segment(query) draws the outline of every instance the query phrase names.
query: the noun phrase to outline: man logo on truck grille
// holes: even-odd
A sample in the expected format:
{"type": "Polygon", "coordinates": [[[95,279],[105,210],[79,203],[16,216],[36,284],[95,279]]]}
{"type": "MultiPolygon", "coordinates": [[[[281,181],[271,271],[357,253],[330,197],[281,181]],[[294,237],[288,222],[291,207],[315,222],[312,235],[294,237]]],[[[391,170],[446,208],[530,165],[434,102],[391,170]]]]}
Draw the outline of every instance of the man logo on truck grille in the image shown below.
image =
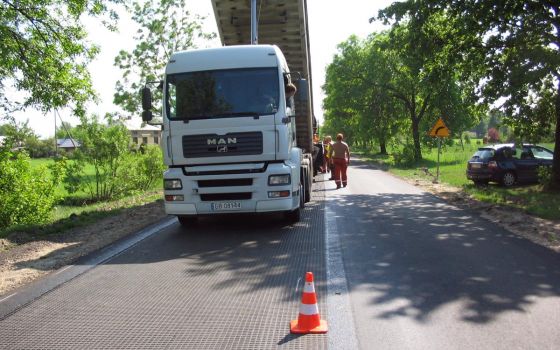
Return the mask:
{"type": "Polygon", "coordinates": [[[237,138],[233,137],[226,137],[228,138],[222,137],[224,138],[208,138],[207,141],[207,145],[215,145],[216,147],[216,152],[221,153],[229,152],[228,151],[228,145],[235,144],[237,144],[237,138]]]}
{"type": "Polygon", "coordinates": [[[218,145],[216,146],[224,145],[235,144],[237,143],[237,139],[236,137],[230,138],[229,136],[226,140],[226,138],[208,138],[207,141],[207,145],[218,145]]]}

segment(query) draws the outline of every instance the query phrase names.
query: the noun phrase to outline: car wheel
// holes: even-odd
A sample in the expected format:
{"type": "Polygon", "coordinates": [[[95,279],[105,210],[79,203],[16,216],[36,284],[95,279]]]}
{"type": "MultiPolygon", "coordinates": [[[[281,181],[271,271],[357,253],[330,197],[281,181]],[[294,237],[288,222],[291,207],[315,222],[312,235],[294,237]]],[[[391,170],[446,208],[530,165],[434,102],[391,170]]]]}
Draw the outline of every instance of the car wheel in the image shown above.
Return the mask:
{"type": "Polygon", "coordinates": [[[509,172],[504,173],[501,181],[504,186],[508,187],[512,186],[516,181],[515,173],[507,171],[509,172]]]}
{"type": "Polygon", "coordinates": [[[190,216],[180,215],[182,216],[178,216],[178,220],[182,227],[191,227],[196,226],[196,225],[198,222],[198,218],[195,216],[190,216]]]}

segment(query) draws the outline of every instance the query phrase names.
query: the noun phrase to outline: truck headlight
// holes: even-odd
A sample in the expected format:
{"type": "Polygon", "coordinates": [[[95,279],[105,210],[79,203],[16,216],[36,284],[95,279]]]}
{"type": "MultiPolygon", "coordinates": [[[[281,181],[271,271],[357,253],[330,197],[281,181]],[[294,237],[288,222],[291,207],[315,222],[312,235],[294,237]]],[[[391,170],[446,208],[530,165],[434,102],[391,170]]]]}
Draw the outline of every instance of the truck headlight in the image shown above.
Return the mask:
{"type": "Polygon", "coordinates": [[[284,174],[282,175],[270,175],[268,179],[268,184],[269,186],[288,185],[291,183],[291,178],[290,174],[284,174]]]}
{"type": "Polygon", "coordinates": [[[164,189],[167,190],[178,190],[182,189],[182,183],[180,179],[165,179],[164,182],[164,189]]]}

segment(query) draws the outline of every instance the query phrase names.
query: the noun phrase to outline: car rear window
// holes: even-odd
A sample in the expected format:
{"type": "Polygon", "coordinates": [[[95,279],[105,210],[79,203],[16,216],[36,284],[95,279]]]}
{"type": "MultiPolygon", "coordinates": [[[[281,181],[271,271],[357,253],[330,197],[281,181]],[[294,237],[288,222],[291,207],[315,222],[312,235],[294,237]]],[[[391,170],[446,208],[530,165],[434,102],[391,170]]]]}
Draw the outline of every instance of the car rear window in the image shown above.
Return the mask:
{"type": "Polygon", "coordinates": [[[484,160],[488,159],[494,156],[494,150],[492,149],[480,149],[473,155],[472,159],[473,158],[484,160]]]}

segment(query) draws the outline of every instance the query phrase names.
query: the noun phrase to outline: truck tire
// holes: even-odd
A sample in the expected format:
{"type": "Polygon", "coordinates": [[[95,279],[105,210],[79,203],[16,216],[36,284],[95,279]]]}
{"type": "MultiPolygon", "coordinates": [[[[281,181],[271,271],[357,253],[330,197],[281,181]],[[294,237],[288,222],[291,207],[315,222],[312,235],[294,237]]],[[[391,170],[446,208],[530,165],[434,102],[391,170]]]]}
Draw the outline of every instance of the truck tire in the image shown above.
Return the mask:
{"type": "Polygon", "coordinates": [[[198,218],[196,216],[186,215],[179,215],[178,218],[178,220],[182,227],[184,227],[188,228],[196,226],[198,222],[198,218]]]}
{"type": "Polygon", "coordinates": [[[299,207],[294,210],[285,212],[285,216],[286,220],[290,223],[295,223],[300,221],[301,217],[301,211],[305,206],[304,194],[303,187],[303,186],[300,182],[299,191],[299,207]]]}
{"type": "Polygon", "coordinates": [[[311,188],[310,177],[309,175],[310,173],[308,169],[307,169],[305,170],[304,171],[304,175],[303,179],[304,187],[304,199],[305,203],[306,203],[310,202],[311,198],[311,188]]]}
{"type": "Polygon", "coordinates": [[[285,213],[285,217],[288,222],[291,223],[296,223],[300,221],[301,217],[301,209],[299,206],[298,208],[292,211],[289,211],[285,213]]]}

